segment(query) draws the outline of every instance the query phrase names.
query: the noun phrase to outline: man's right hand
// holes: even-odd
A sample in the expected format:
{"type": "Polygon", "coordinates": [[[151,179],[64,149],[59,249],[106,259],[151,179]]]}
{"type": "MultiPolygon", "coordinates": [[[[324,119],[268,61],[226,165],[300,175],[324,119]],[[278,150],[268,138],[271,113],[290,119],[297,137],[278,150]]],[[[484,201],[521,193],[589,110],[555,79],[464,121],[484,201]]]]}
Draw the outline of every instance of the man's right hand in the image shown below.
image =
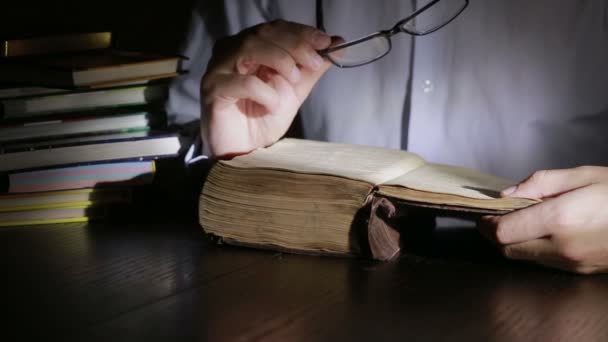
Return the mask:
{"type": "Polygon", "coordinates": [[[216,43],[211,60],[201,82],[201,103],[204,113],[204,120],[201,126],[212,156],[226,156],[247,153],[259,147],[267,146],[275,142],[285,134],[292,122],[299,108],[310,92],[313,86],[332,64],[315,51],[329,47],[332,43],[332,39],[324,33],[312,27],[279,20],[249,28],[236,35],[221,40],[216,43]]]}

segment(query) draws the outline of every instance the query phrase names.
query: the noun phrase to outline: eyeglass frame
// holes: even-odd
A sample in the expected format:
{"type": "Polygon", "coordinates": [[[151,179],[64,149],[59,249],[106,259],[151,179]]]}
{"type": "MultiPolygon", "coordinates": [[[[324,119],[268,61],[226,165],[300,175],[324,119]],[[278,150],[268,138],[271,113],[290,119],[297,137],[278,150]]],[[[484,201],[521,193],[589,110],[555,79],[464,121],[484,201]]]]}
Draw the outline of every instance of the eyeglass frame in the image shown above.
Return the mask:
{"type": "MultiPolygon", "coordinates": [[[[439,30],[447,25],[457,18],[469,5],[469,0],[464,0],[464,6],[459,10],[448,20],[442,24],[425,32],[418,32],[406,29],[404,25],[438,3],[444,0],[433,0],[421,8],[415,11],[404,19],[398,21],[391,29],[378,31],[369,35],[325,49],[316,51],[322,56],[330,60],[336,66],[342,68],[351,68],[363,66],[374,62],[384,57],[390,53],[392,49],[392,42],[391,37],[399,33],[405,33],[414,36],[424,36],[439,30]],[[377,37],[384,37],[388,42],[388,48],[386,52],[366,62],[353,65],[344,65],[337,62],[328,54],[375,38],[377,37]]],[[[325,32],[322,8],[322,0],[316,0],[317,28],[325,32]]]]}

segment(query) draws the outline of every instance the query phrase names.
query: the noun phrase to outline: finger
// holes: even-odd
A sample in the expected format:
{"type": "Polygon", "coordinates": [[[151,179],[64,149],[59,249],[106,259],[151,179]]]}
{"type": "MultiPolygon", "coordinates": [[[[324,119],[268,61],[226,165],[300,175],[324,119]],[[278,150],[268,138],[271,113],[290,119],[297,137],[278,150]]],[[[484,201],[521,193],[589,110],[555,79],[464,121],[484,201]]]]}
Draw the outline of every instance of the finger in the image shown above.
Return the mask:
{"type": "Polygon", "coordinates": [[[502,252],[505,257],[514,260],[528,261],[551,268],[581,274],[588,274],[601,272],[605,272],[608,268],[605,264],[584,263],[577,260],[572,260],[564,257],[556,244],[550,239],[539,239],[502,247],[502,252]]]}
{"type": "MultiPolygon", "coordinates": [[[[310,93],[312,89],[319,80],[330,68],[333,64],[327,59],[323,59],[323,64],[320,70],[312,71],[302,70],[303,76],[301,82],[297,83],[295,89],[296,93],[301,102],[305,100],[305,99],[310,93]]],[[[336,38],[331,37],[335,40],[336,38]]]]}
{"type": "Polygon", "coordinates": [[[279,22],[278,24],[274,24],[262,26],[258,32],[261,38],[269,42],[286,51],[295,59],[296,63],[310,70],[317,71],[323,67],[324,61],[322,57],[318,54],[316,50],[328,47],[331,43],[331,38],[326,34],[311,27],[303,25],[283,22],[279,22]]]}
{"type": "Polygon", "coordinates": [[[557,210],[558,205],[557,201],[546,201],[521,210],[516,211],[503,216],[499,216],[487,217],[483,219],[480,228],[485,230],[482,234],[502,245],[517,243],[540,238],[550,235],[552,228],[550,224],[553,220],[547,219],[547,216],[553,215],[557,210]]]}
{"type": "Polygon", "coordinates": [[[267,110],[272,111],[278,104],[280,100],[277,92],[270,86],[257,77],[253,75],[225,74],[218,74],[203,84],[203,97],[207,106],[212,105],[219,109],[233,104],[242,99],[249,99],[265,107],[267,110]]]}
{"type": "Polygon", "coordinates": [[[544,170],[535,172],[521,183],[502,192],[503,196],[540,199],[549,197],[553,197],[566,192],[589,185],[600,180],[608,179],[608,173],[605,168],[585,166],[570,169],[550,170],[544,170]]]}
{"type": "MultiPolygon", "coordinates": [[[[310,93],[314,86],[324,74],[332,65],[330,61],[323,59],[322,67],[318,70],[312,70],[302,69],[301,71],[302,75],[301,80],[293,85],[293,89],[296,95],[299,102],[302,103],[310,93]]],[[[279,92],[282,93],[289,92],[288,88],[283,90],[286,92],[279,92]]],[[[275,84],[277,91],[279,88],[276,83],[277,83],[275,79],[275,84]]],[[[284,82],[278,82],[282,84],[284,82]]]]}
{"type": "Polygon", "coordinates": [[[241,74],[247,74],[253,72],[260,64],[274,70],[290,81],[294,83],[299,81],[301,77],[301,73],[293,57],[286,51],[278,47],[274,44],[259,39],[252,42],[245,44],[241,51],[236,63],[237,71],[241,74]]]}
{"type": "Polygon", "coordinates": [[[591,267],[582,266],[578,263],[566,259],[561,256],[558,246],[557,247],[551,239],[537,239],[516,244],[507,245],[501,248],[501,251],[504,256],[509,259],[523,261],[527,261],[551,268],[570,272],[581,273],[590,273],[595,269],[591,267]]]}
{"type": "Polygon", "coordinates": [[[281,20],[276,20],[260,27],[260,34],[268,38],[279,38],[280,36],[289,35],[293,37],[297,37],[297,41],[305,41],[311,45],[313,49],[318,50],[326,48],[331,44],[331,37],[326,33],[311,26],[298,23],[281,20]]]}
{"type": "Polygon", "coordinates": [[[604,222],[607,222],[608,216],[598,203],[603,203],[608,189],[607,183],[597,183],[564,193],[557,197],[551,198],[527,208],[516,211],[500,217],[494,217],[488,218],[488,225],[494,230],[493,234],[496,241],[502,244],[516,243],[548,236],[571,234],[579,235],[585,232],[595,232],[602,231],[605,227],[604,222]]]}
{"type": "Polygon", "coordinates": [[[539,262],[543,261],[546,262],[559,262],[564,260],[559,255],[558,249],[550,239],[543,238],[512,244],[501,247],[501,250],[504,256],[510,259],[517,260],[525,260],[539,262]]]}
{"type": "MultiPolygon", "coordinates": [[[[343,44],[346,42],[343,37],[337,36],[332,36],[332,42],[329,47],[324,51],[326,51],[332,48],[341,44],[343,44]]],[[[343,57],[346,52],[346,48],[342,48],[337,50],[336,50],[329,53],[327,55],[333,58],[339,58],[343,57]]]]}
{"type": "Polygon", "coordinates": [[[481,235],[488,240],[496,245],[500,246],[497,240],[495,235],[496,227],[499,221],[500,217],[498,216],[483,216],[477,223],[476,227],[481,235]]]}

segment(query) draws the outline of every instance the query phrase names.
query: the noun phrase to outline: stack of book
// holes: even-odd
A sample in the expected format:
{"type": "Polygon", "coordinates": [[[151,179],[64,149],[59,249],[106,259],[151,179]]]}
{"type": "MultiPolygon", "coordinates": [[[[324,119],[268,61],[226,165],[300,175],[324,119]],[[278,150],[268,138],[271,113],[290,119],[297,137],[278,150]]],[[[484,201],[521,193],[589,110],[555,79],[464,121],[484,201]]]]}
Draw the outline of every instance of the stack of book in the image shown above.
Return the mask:
{"type": "Polygon", "coordinates": [[[132,190],[153,183],[157,159],[177,156],[180,147],[178,136],[167,131],[163,104],[167,94],[167,80],[180,74],[180,58],[121,51],[112,48],[111,32],[101,32],[29,39],[0,41],[4,48],[0,53],[0,82],[4,85],[0,90],[0,172],[3,181],[0,185],[0,226],[86,221],[104,217],[112,206],[129,204],[132,199],[132,190]]]}

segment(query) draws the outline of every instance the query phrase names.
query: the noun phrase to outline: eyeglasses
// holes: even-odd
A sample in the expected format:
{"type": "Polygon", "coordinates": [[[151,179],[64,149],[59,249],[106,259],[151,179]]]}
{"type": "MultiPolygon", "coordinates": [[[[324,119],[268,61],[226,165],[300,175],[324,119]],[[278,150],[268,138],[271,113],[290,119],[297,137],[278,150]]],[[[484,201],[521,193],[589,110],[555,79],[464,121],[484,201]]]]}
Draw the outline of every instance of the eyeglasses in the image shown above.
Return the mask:
{"type": "MultiPolygon", "coordinates": [[[[423,36],[435,32],[448,24],[461,14],[469,4],[469,0],[423,0],[421,7],[407,17],[397,22],[391,29],[380,31],[358,39],[346,42],[330,48],[319,51],[320,55],[327,58],[335,65],[341,68],[349,68],[361,66],[371,63],[387,55],[392,49],[391,36],[401,32],[415,36],[423,36]]],[[[317,28],[324,31],[322,0],[317,0],[317,28]]]]}

